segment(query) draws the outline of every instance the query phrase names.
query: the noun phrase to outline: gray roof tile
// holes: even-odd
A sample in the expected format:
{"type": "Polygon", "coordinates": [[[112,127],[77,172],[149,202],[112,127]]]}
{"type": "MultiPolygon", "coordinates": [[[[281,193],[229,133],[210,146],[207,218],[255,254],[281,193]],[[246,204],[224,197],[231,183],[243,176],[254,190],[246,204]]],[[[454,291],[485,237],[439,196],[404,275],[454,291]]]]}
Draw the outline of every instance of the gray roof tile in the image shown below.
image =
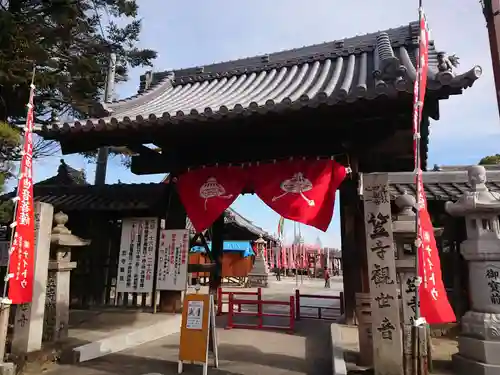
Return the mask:
{"type": "MultiPolygon", "coordinates": [[[[423,172],[424,190],[429,201],[455,201],[462,195],[467,192],[471,191],[471,186],[468,181],[466,170],[455,171],[435,171],[423,172]]],[[[390,193],[393,199],[406,192],[415,196],[415,175],[411,172],[396,172],[389,173],[390,193]]],[[[500,192],[500,170],[491,169],[487,169],[487,185],[490,190],[494,192],[500,192]]]]}
{"type": "MultiPolygon", "coordinates": [[[[136,127],[142,124],[194,121],[256,112],[263,113],[270,111],[307,106],[315,106],[321,103],[332,105],[341,102],[353,102],[360,98],[372,99],[382,95],[391,95],[400,92],[412,93],[415,76],[415,57],[417,50],[418,22],[406,26],[338,41],[227,62],[157,74],[153,74],[151,88],[127,99],[104,105],[109,117],[98,119],[91,119],[55,125],[50,128],[44,128],[43,133],[48,136],[52,133],[87,130],[113,130],[119,125],[136,127]]],[[[448,72],[439,72],[437,68],[437,52],[432,42],[429,55],[428,90],[438,90],[446,86],[459,91],[470,86],[481,74],[481,68],[477,66],[463,74],[458,75],[448,72]]]]}
{"type": "MultiPolygon", "coordinates": [[[[225,224],[233,224],[239,227],[247,230],[257,236],[260,236],[268,240],[276,240],[276,238],[261,228],[257,226],[247,219],[229,207],[224,214],[225,215],[224,220],[225,224]]],[[[192,223],[188,217],[186,219],[186,227],[190,232],[195,233],[196,231],[192,223]]]]}

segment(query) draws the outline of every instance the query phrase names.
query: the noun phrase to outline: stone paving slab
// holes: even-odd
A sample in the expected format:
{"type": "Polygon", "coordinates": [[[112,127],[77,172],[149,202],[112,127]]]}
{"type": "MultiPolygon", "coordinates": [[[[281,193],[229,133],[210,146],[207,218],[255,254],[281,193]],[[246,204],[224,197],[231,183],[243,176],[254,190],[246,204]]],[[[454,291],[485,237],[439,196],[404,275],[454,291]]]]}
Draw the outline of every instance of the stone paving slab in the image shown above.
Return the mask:
{"type": "MultiPolygon", "coordinates": [[[[219,351],[219,369],[210,368],[209,373],[217,375],[322,375],[331,373],[330,337],[329,323],[320,321],[307,321],[298,323],[296,335],[269,331],[242,330],[236,329],[228,331],[218,327],[219,351]]],[[[139,346],[135,348],[77,365],[55,365],[47,370],[44,374],[51,375],[138,375],[153,373],[168,375],[177,373],[177,364],[179,335],[175,334],[165,338],[139,346]]],[[[185,365],[184,373],[189,375],[201,374],[201,367],[194,365],[185,365]]]]}

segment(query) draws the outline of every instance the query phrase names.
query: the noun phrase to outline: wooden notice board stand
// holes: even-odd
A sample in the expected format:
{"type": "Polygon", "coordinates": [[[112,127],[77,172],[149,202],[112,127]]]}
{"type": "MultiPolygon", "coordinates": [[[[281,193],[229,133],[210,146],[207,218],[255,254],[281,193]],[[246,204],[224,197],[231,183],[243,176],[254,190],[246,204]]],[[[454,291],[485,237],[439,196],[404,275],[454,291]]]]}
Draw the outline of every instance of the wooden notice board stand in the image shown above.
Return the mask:
{"type": "Polygon", "coordinates": [[[214,356],[214,366],[218,368],[218,356],[217,339],[215,325],[215,312],[214,299],[211,294],[187,294],[184,299],[180,337],[180,343],[178,369],[180,375],[183,371],[183,363],[194,363],[203,365],[203,375],[207,375],[208,367],[209,352],[211,351],[214,356]]]}

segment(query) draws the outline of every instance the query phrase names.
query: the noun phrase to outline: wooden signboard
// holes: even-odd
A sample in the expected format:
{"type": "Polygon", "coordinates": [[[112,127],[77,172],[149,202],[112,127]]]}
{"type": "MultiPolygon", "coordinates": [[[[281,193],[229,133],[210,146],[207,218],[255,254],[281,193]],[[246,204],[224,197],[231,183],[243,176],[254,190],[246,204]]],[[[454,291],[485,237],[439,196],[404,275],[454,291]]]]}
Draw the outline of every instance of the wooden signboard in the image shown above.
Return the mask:
{"type": "Polygon", "coordinates": [[[213,295],[198,294],[189,294],[185,296],[183,306],[178,367],[178,374],[183,373],[183,363],[194,363],[203,365],[203,375],[207,375],[208,369],[209,351],[212,350],[214,357],[214,364],[217,369],[218,365],[218,356],[217,339],[215,325],[215,309],[213,295]]]}
{"type": "Polygon", "coordinates": [[[117,292],[140,293],[152,293],[156,245],[157,241],[158,219],[153,217],[148,218],[127,218],[123,219],[119,258],[117,275],[117,292]]]}
{"type": "Polygon", "coordinates": [[[176,230],[165,230],[161,229],[160,234],[159,253],[157,267],[157,280],[156,289],[161,290],[184,291],[187,284],[189,239],[188,231],[184,229],[176,230]]]}
{"type": "Polygon", "coordinates": [[[402,341],[400,319],[400,309],[396,276],[395,256],[392,226],[392,222],[388,178],[388,173],[372,173],[363,176],[364,189],[363,193],[366,235],[367,259],[370,284],[373,347],[374,359],[374,375],[402,375],[403,369],[402,341]]]}

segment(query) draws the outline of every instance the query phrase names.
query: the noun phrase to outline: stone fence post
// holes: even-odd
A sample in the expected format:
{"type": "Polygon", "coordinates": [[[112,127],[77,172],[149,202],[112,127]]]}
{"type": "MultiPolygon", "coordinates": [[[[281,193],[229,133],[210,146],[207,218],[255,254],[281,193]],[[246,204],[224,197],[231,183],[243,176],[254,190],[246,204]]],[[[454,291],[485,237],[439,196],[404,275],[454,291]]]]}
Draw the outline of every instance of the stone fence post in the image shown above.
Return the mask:
{"type": "Polygon", "coordinates": [[[35,202],[35,245],[33,298],[31,303],[21,305],[17,306],[14,324],[12,343],[12,354],[21,356],[41,349],[44,320],[43,321],[45,307],[47,279],[53,217],[53,206],[49,204],[40,202],[35,202]]]}

